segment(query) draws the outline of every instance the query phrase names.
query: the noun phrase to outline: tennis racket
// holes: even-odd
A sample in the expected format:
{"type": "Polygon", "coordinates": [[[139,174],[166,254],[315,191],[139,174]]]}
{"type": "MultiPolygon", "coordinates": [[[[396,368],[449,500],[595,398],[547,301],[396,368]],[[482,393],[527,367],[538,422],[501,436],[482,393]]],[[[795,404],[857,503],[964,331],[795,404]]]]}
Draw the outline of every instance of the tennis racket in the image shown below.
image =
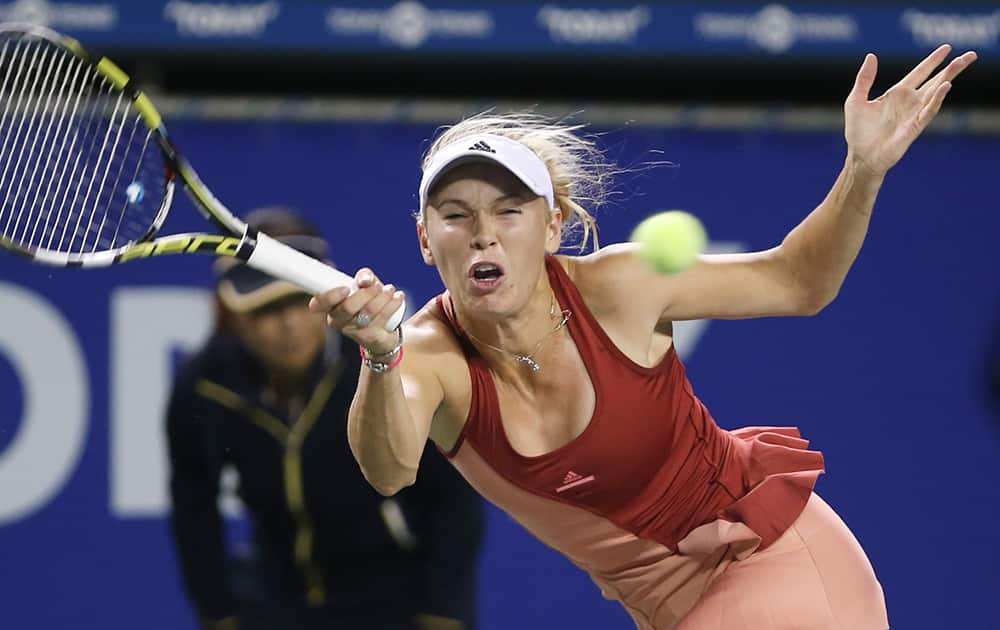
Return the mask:
{"type": "MultiPolygon", "coordinates": [[[[75,40],[42,27],[20,24],[0,24],[0,245],[41,264],[74,267],[98,267],[165,254],[200,253],[234,257],[259,270],[291,282],[314,294],[342,286],[357,288],[353,278],[247,226],[214,197],[169,138],[161,118],[148,97],[131,84],[130,78],[108,58],[91,55],[75,40]],[[184,233],[157,237],[171,206],[178,181],[198,209],[222,234],[184,233]]],[[[385,324],[389,331],[399,326],[406,308],[404,303],[385,324]]]]}

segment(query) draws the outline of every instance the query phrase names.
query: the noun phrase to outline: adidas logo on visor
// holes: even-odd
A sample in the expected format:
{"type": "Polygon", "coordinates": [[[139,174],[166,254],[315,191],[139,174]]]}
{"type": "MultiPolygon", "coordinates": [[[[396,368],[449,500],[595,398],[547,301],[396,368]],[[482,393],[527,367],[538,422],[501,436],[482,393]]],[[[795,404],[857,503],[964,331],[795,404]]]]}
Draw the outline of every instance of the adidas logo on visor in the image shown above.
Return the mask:
{"type": "Polygon", "coordinates": [[[434,155],[424,169],[419,190],[421,213],[426,208],[428,193],[439,177],[459,160],[480,159],[495,162],[509,171],[537,195],[544,197],[549,208],[555,208],[555,198],[550,176],[545,163],[534,151],[522,143],[506,137],[489,134],[480,134],[472,137],[464,137],[444,147],[434,155]]]}
{"type": "Polygon", "coordinates": [[[485,141],[479,141],[472,146],[468,150],[482,151],[492,153],[496,153],[496,151],[489,146],[485,141]]]}

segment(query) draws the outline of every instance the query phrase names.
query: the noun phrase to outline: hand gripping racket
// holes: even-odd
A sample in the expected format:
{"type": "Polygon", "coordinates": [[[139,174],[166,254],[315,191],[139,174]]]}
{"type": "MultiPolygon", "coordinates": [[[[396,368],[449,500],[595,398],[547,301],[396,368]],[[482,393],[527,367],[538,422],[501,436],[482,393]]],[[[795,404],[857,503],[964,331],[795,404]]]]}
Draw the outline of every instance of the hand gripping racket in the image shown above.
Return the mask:
{"type": "MultiPolygon", "coordinates": [[[[133,86],[129,77],[108,58],[92,56],[75,40],[42,27],[20,24],[0,24],[0,245],[40,263],[59,266],[98,267],[158,255],[182,253],[204,253],[238,258],[252,267],[294,283],[314,295],[343,285],[356,289],[353,278],[247,226],[215,198],[169,139],[160,115],[147,96],[133,86]],[[197,209],[223,234],[189,233],[156,237],[171,207],[176,181],[183,186],[197,209]]],[[[385,324],[389,331],[399,326],[406,308],[404,303],[385,324]]]]}

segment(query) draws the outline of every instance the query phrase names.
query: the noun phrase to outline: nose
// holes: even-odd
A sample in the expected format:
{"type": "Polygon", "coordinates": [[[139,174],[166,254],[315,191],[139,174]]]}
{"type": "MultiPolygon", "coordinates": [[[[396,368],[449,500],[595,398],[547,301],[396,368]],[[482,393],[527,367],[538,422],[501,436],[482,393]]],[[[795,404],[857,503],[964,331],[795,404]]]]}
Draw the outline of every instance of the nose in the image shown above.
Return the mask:
{"type": "Polygon", "coordinates": [[[475,231],[470,242],[470,246],[476,250],[484,250],[497,243],[493,222],[487,218],[480,217],[475,220],[475,231]]]}
{"type": "Polygon", "coordinates": [[[296,305],[289,305],[279,312],[279,316],[280,326],[284,334],[294,334],[301,326],[303,321],[307,321],[309,312],[304,306],[296,305]]]}

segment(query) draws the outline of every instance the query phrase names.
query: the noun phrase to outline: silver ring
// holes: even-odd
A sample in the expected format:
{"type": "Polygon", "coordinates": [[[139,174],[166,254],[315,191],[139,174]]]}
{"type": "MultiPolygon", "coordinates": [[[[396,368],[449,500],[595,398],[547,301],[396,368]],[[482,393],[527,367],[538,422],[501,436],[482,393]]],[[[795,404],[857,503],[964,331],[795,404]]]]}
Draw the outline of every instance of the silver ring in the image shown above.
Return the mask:
{"type": "Polygon", "coordinates": [[[371,318],[363,311],[356,314],[354,318],[354,322],[357,327],[362,328],[366,327],[370,324],[371,318]]]}

